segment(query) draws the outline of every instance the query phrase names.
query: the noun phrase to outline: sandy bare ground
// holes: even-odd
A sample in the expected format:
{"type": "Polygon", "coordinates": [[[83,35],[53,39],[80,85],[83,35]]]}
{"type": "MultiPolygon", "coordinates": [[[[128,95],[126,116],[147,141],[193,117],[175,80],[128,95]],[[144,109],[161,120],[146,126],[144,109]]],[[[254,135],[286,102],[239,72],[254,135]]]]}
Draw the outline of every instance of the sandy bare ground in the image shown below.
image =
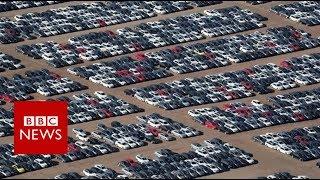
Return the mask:
{"type": "MultiPolygon", "coordinates": [[[[67,67],[56,69],[49,66],[42,60],[32,60],[31,58],[16,52],[15,49],[18,45],[35,43],[53,40],[64,44],[68,38],[79,35],[91,32],[95,32],[108,29],[113,30],[125,27],[131,27],[142,22],[153,21],[195,12],[202,12],[206,9],[227,7],[237,5],[242,8],[246,8],[258,13],[269,18],[266,22],[267,27],[258,30],[263,32],[270,27],[289,25],[299,28],[311,33],[315,37],[320,36],[320,26],[310,27],[299,24],[268,11],[273,5],[289,2],[275,2],[254,6],[248,4],[244,2],[227,2],[217,5],[193,9],[172,14],[162,15],[144,20],[131,22],[112,26],[105,28],[94,29],[32,40],[6,45],[0,45],[0,51],[8,54],[20,59],[26,68],[18,70],[0,73],[0,75],[10,77],[16,73],[23,73],[27,70],[32,70],[42,68],[46,68],[61,75],[69,77],[89,87],[89,89],[81,92],[91,92],[101,90],[145,109],[145,112],[84,123],[69,126],[69,131],[76,126],[92,132],[96,128],[96,124],[101,122],[110,125],[110,122],[117,120],[124,124],[137,122],[135,116],[156,112],[193,127],[204,132],[203,136],[196,137],[188,139],[181,139],[156,145],[150,145],[143,147],[126,151],[122,150],[120,152],[73,162],[65,164],[62,163],[55,167],[27,173],[12,177],[13,178],[51,178],[60,173],[72,171],[80,172],[84,169],[98,163],[104,164],[119,171],[116,163],[127,157],[133,157],[137,154],[142,153],[154,158],[153,152],[161,148],[169,148],[178,152],[183,152],[189,150],[191,143],[198,142],[215,137],[219,138],[247,151],[253,153],[255,159],[259,160],[258,164],[206,177],[204,178],[254,178],[258,176],[268,175],[280,171],[287,171],[293,174],[299,175],[303,174],[313,178],[320,177],[320,170],[315,166],[316,161],[301,162],[290,157],[268,148],[252,141],[252,137],[258,135],[268,132],[284,131],[299,127],[318,125],[320,124],[320,120],[302,122],[271,127],[230,135],[226,135],[218,131],[208,129],[193,121],[191,117],[187,115],[187,110],[203,107],[220,106],[226,102],[184,108],[172,111],[167,111],[147,104],[132,97],[125,95],[123,90],[129,88],[146,86],[154,83],[167,82],[188,77],[198,77],[214,73],[219,73],[237,70],[257,64],[265,64],[271,62],[277,64],[282,60],[288,58],[316,52],[320,52],[320,48],[316,48],[257,60],[198,72],[176,75],[167,78],[135,84],[118,88],[110,89],[70,74],[66,71],[67,67]]],[[[4,16],[11,17],[17,14],[29,12],[40,12],[51,8],[62,7],[70,4],[71,2],[47,6],[13,11],[6,13],[0,13],[0,16],[4,16]]],[[[260,95],[235,101],[249,102],[253,99],[257,99],[266,102],[268,96],[296,91],[312,89],[320,86],[316,84],[269,94],[265,96],[260,95]]],[[[88,65],[97,62],[115,59],[118,57],[113,57],[91,62],[87,62],[73,66],[88,65]]],[[[0,143],[5,143],[12,142],[12,137],[0,138],[0,143]]],[[[45,99],[47,98],[38,94],[32,94],[37,99],[45,99]]],[[[204,42],[217,38],[209,38],[190,43],[204,42]]],[[[156,51],[168,47],[164,47],[146,51],[156,51]]],[[[69,96],[80,92],[74,92],[63,95],[69,96]]],[[[246,34],[257,30],[242,32],[246,34]]],[[[6,105],[7,108],[12,105],[6,105]]]]}

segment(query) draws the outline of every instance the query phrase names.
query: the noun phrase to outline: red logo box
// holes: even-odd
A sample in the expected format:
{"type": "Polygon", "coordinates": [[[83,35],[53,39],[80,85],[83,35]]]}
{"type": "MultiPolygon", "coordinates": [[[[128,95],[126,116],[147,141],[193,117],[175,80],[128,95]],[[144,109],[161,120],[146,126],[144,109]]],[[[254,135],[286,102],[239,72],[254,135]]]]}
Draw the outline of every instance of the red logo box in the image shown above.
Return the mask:
{"type": "Polygon", "coordinates": [[[68,141],[68,135],[67,130],[68,122],[67,113],[68,115],[67,107],[67,103],[60,101],[18,101],[14,103],[14,154],[63,154],[67,153],[68,141]]]}

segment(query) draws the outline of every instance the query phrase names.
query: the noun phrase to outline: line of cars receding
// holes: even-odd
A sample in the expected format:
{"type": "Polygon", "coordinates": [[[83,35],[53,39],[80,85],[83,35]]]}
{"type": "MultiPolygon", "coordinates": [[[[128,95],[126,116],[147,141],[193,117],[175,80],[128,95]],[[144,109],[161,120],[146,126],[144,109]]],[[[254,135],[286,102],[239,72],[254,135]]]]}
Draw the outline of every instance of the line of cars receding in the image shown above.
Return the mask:
{"type": "Polygon", "coordinates": [[[130,57],[123,57],[113,61],[105,61],[86,66],[68,68],[67,70],[68,72],[89,80],[94,83],[101,84],[106,87],[110,88],[122,86],[131,84],[136,83],[172,76],[171,73],[161,68],[158,68],[159,62],[153,59],[142,57],[140,57],[144,59],[137,60],[130,57]]]}
{"type": "Polygon", "coordinates": [[[88,88],[81,84],[66,77],[62,77],[57,74],[50,71],[46,69],[39,70],[25,71],[25,76],[18,74],[14,74],[12,78],[9,78],[1,76],[0,79],[0,99],[1,99],[7,102],[12,102],[15,100],[28,100],[34,98],[30,94],[37,92],[45,96],[49,96],[83,90],[88,88]]]}
{"type": "Polygon", "coordinates": [[[140,122],[136,124],[132,124],[124,125],[117,121],[113,121],[111,124],[111,127],[107,127],[107,126],[101,123],[97,124],[97,129],[90,133],[78,128],[74,128],[73,131],[80,140],[87,141],[91,138],[95,138],[107,142],[116,146],[119,148],[127,150],[128,149],[136,148],[147,145],[148,143],[157,144],[163,141],[173,141],[177,138],[187,138],[202,135],[202,132],[166,117],[154,113],[150,115],[142,116],[137,117],[140,122]]]}
{"type": "Polygon", "coordinates": [[[0,33],[0,43],[14,43],[22,41],[26,39],[33,39],[37,37],[44,37],[84,30],[88,29],[105,27],[105,26],[149,18],[161,14],[172,13],[177,11],[181,11],[193,8],[193,6],[206,6],[221,3],[221,1],[205,1],[197,2],[175,1],[149,1],[151,2],[133,1],[120,2],[113,1],[111,2],[101,2],[85,3],[77,5],[73,5],[56,9],[51,9],[43,12],[35,13],[28,13],[14,16],[15,21],[8,18],[1,18],[0,33]]]}
{"type": "Polygon", "coordinates": [[[60,44],[52,41],[35,44],[18,46],[16,50],[35,59],[43,59],[51,65],[55,67],[62,67],[80,63],[83,61],[92,61],[98,59],[135,52],[143,50],[202,39],[208,36],[219,36],[258,28],[266,26],[260,22],[267,19],[251,11],[234,6],[227,8],[215,10],[207,10],[203,13],[197,13],[146,23],[142,23],[132,28],[127,27],[117,30],[117,33],[107,30],[108,31],[95,32],[70,38],[67,44],[60,44]],[[232,15],[235,19],[230,20],[229,17],[232,15]]]}
{"type": "Polygon", "coordinates": [[[0,4],[0,12],[5,12],[15,10],[27,8],[43,6],[55,4],[60,3],[62,3],[62,1],[1,1],[0,4]]]}
{"type": "Polygon", "coordinates": [[[316,1],[298,1],[300,2],[295,2],[288,4],[281,4],[273,7],[269,10],[275,13],[285,17],[293,21],[302,23],[302,24],[310,26],[315,26],[320,24],[320,3],[316,1]]]}
{"type": "Polygon", "coordinates": [[[104,142],[92,137],[88,138],[84,142],[84,138],[81,136],[76,136],[77,140],[71,137],[68,138],[68,153],[61,155],[57,155],[56,158],[61,162],[66,163],[80,160],[93,157],[100,156],[112,153],[118,152],[120,150],[119,149],[105,142],[104,142]]]}
{"type": "Polygon", "coordinates": [[[251,130],[276,125],[282,124],[316,119],[320,117],[320,89],[316,89],[308,91],[298,92],[281,95],[277,95],[269,98],[273,105],[264,104],[257,100],[252,100],[250,105],[241,102],[237,102],[224,104],[222,109],[217,107],[189,110],[188,113],[195,121],[209,128],[217,129],[228,134],[251,130]]]}
{"type": "Polygon", "coordinates": [[[318,53],[315,54],[305,55],[299,58],[298,57],[283,61],[280,67],[272,63],[269,63],[265,65],[256,65],[251,68],[245,68],[245,69],[232,72],[226,72],[222,74],[213,74],[195,78],[188,78],[181,80],[177,80],[170,82],[150,85],[145,87],[128,89],[124,91],[125,93],[149,104],[168,110],[191,106],[230,100],[254,96],[256,93],[261,94],[266,94],[274,91],[273,90],[281,90],[293,88],[303,85],[315,84],[320,82],[319,59],[320,57],[318,53]]]}
{"type": "MultiPolygon", "coordinates": [[[[228,65],[232,62],[238,63],[275,55],[318,46],[320,41],[313,39],[306,33],[290,27],[281,28],[269,29],[268,34],[255,33],[248,35],[239,35],[228,38],[214,40],[207,43],[198,43],[194,45],[178,46],[171,49],[167,49],[156,52],[151,52],[143,54],[138,53],[131,57],[124,57],[111,61],[95,63],[91,65],[86,66],[67,68],[68,72],[102,85],[109,88],[117,87],[146,81],[171,76],[169,70],[175,73],[186,73],[224,66],[228,65]],[[262,42],[270,38],[274,41],[262,42]],[[256,40],[261,41],[261,43],[255,43],[256,40]],[[284,36],[278,35],[280,31],[284,36]],[[300,42],[309,42],[304,44],[300,42]]],[[[313,79],[311,78],[299,76],[296,81],[303,83],[307,83],[313,79]]],[[[271,84],[276,89],[282,88],[284,83],[282,82],[271,84]]],[[[284,62],[284,65],[289,66],[289,62],[284,62]]],[[[318,57],[314,60],[317,65],[318,57]]],[[[299,65],[300,62],[293,62],[299,65]]]]}
{"type": "Polygon", "coordinates": [[[315,126],[311,127],[297,128],[287,132],[268,133],[258,136],[253,137],[254,141],[255,141],[272,149],[279,151],[284,154],[286,154],[301,161],[307,161],[316,159],[320,159],[320,143],[319,139],[320,133],[320,126],[315,126]]]}
{"type": "MultiPolygon", "coordinates": [[[[251,165],[258,162],[254,159],[251,154],[219,139],[214,138],[210,140],[205,140],[203,144],[195,143],[191,145],[192,149],[188,152],[178,153],[168,149],[161,149],[155,152],[156,159],[151,159],[141,154],[135,156],[136,160],[129,158],[119,162],[118,165],[121,169],[123,173],[120,178],[139,178],[146,179],[144,178],[159,179],[176,179],[195,178],[227,171],[251,165]]],[[[92,167],[83,170],[83,172],[86,176],[82,179],[95,178],[114,178],[119,177],[119,173],[116,172],[99,164],[97,164],[92,167]]],[[[56,179],[63,179],[68,177],[69,172],[55,176],[56,179]]]]}
{"type": "Polygon", "coordinates": [[[35,156],[31,155],[13,155],[13,144],[4,144],[0,146],[1,151],[0,172],[1,177],[8,177],[27,172],[49,167],[56,165],[60,162],[66,163],[97,156],[118,152],[119,148],[126,149],[136,148],[147,145],[147,142],[154,143],[159,143],[163,141],[172,141],[176,139],[174,136],[181,138],[193,137],[194,136],[201,135],[201,132],[165,117],[163,117],[158,114],[152,114],[150,115],[138,117],[140,124],[134,124],[124,125],[119,122],[115,121],[111,123],[112,127],[108,127],[103,124],[97,124],[97,130],[91,133],[79,128],[75,128],[72,130],[75,135],[76,139],[69,137],[68,140],[68,154],[54,156],[46,155],[39,155],[35,156]]]}
{"type": "Polygon", "coordinates": [[[13,119],[13,113],[12,109],[10,109],[8,110],[2,107],[0,107],[0,137],[13,135],[13,124],[14,126],[13,119]]]}
{"type": "Polygon", "coordinates": [[[258,5],[270,2],[271,1],[245,1],[245,2],[250,4],[253,5],[258,5]]]}
{"type": "Polygon", "coordinates": [[[14,70],[23,68],[24,66],[20,63],[21,61],[11,56],[4,53],[0,52],[0,72],[3,72],[7,70],[14,70]]]}
{"type": "Polygon", "coordinates": [[[160,143],[163,141],[172,141],[176,139],[174,136],[181,138],[186,138],[200,135],[203,133],[193,128],[186,126],[181,123],[176,122],[171,119],[161,116],[158,114],[152,114],[150,115],[137,117],[141,123],[124,125],[117,121],[111,122],[111,127],[107,127],[106,125],[99,123],[96,130],[92,132],[88,132],[80,128],[73,128],[72,131],[77,139],[77,140],[70,137],[68,147],[70,151],[66,154],[57,156],[57,159],[62,162],[70,162],[87,158],[118,152],[119,148],[125,150],[145,146],[149,143],[155,144],[160,143]]]}
{"type": "Polygon", "coordinates": [[[309,177],[304,175],[299,175],[297,176],[292,174],[288,172],[279,172],[266,176],[261,176],[256,179],[309,179],[309,177]]]}
{"type": "Polygon", "coordinates": [[[253,159],[252,154],[246,152],[218,139],[205,140],[203,144],[192,144],[191,147],[194,148],[190,151],[182,153],[177,153],[169,149],[160,149],[154,153],[157,157],[157,159],[152,160],[140,154],[136,156],[137,162],[133,159],[129,159],[119,162],[118,166],[121,166],[122,172],[130,177],[137,178],[144,178],[175,179],[194,178],[213,174],[239,168],[257,163],[257,161],[253,159]]]}
{"type": "MultiPolygon", "coordinates": [[[[124,115],[134,113],[142,112],[145,110],[135,105],[128,103],[123,100],[107,94],[101,91],[97,91],[92,94],[86,93],[74,94],[72,99],[66,96],[61,96],[55,99],[47,99],[47,101],[57,100],[64,101],[68,102],[68,123],[73,124],[92,121],[95,120],[124,115]]],[[[4,136],[8,136],[13,134],[13,114],[12,108],[8,110],[0,107],[0,113],[1,117],[0,122],[0,137],[4,136]]]]}
{"type": "Polygon", "coordinates": [[[145,53],[145,56],[156,59],[160,62],[160,65],[165,67],[176,73],[186,73],[211,68],[209,62],[201,59],[197,60],[199,56],[215,63],[221,63],[222,65],[226,65],[231,62],[236,63],[244,62],[291,52],[307,49],[319,46],[319,39],[315,38],[312,38],[310,34],[302,30],[289,26],[280,27],[268,28],[264,34],[258,31],[248,34],[241,34],[217,39],[206,42],[191,44],[170,49],[162,50],[163,51],[145,53]],[[192,62],[193,67],[192,68],[188,62],[192,62]]]}
{"type": "MultiPolygon", "coordinates": [[[[143,112],[145,110],[137,106],[127,102],[114,96],[107,94],[102,91],[97,91],[92,94],[86,93],[82,93],[73,95],[73,100],[69,97],[65,96],[58,97],[56,100],[67,101],[68,103],[68,114],[69,124],[73,124],[91,121],[94,120],[107,118],[111,117],[120,116],[133,113],[143,112]]],[[[50,100],[54,100],[56,99],[48,99],[50,100]]]]}
{"type": "Polygon", "coordinates": [[[53,160],[54,156],[50,155],[14,155],[13,152],[13,144],[0,144],[0,174],[0,178],[3,178],[12,176],[23,173],[37,170],[54,166],[58,164],[59,163],[53,160]]]}
{"type": "Polygon", "coordinates": [[[105,166],[101,164],[95,164],[93,167],[87,168],[82,171],[85,176],[83,176],[76,172],[72,172],[64,173],[58,175],[53,178],[56,179],[128,179],[128,176],[123,174],[121,174],[112,169],[105,166]]]}

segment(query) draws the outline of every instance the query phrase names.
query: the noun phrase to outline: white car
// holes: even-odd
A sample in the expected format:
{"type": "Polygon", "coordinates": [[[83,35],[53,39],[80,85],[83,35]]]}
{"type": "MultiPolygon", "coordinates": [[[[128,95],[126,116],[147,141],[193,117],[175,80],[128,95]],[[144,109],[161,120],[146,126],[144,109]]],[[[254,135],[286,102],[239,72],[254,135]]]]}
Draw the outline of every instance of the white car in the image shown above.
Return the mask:
{"type": "Polygon", "coordinates": [[[91,171],[89,170],[91,169],[84,169],[83,172],[86,176],[91,176],[95,177],[99,175],[101,173],[95,173],[91,171]]]}
{"type": "Polygon", "coordinates": [[[89,136],[87,135],[77,134],[76,136],[79,140],[84,141],[88,141],[89,140],[89,136]]]}
{"type": "Polygon", "coordinates": [[[278,147],[278,145],[273,141],[266,141],[265,144],[266,146],[273,149],[277,149],[278,147]]]}
{"type": "Polygon", "coordinates": [[[107,149],[102,145],[93,145],[93,147],[100,151],[102,154],[106,154],[109,153],[108,149],[107,149]]]}
{"type": "Polygon", "coordinates": [[[309,177],[307,176],[297,176],[295,177],[291,178],[293,179],[309,179],[309,177]]]}
{"type": "Polygon", "coordinates": [[[73,128],[72,131],[77,135],[83,135],[84,136],[88,134],[87,132],[80,128],[73,128]]]}
{"type": "Polygon", "coordinates": [[[115,142],[115,145],[118,147],[126,150],[131,148],[129,144],[126,142],[122,140],[119,140],[115,142]]]}
{"type": "Polygon", "coordinates": [[[254,99],[254,100],[251,101],[251,104],[255,106],[263,106],[263,104],[259,101],[254,99]]]}
{"type": "Polygon", "coordinates": [[[282,153],[287,154],[291,154],[292,152],[290,148],[286,146],[280,146],[276,149],[282,153]]]}
{"type": "Polygon", "coordinates": [[[95,91],[94,94],[95,95],[99,98],[102,99],[108,97],[108,95],[107,95],[102,91],[95,91]]]}
{"type": "Polygon", "coordinates": [[[37,159],[39,158],[35,159],[34,162],[38,164],[43,168],[45,168],[49,166],[48,164],[41,159],[37,159]]]}
{"type": "Polygon", "coordinates": [[[135,156],[137,157],[136,158],[138,162],[144,164],[142,163],[147,163],[151,161],[151,160],[147,158],[140,154],[139,154],[135,156]]]}
{"type": "Polygon", "coordinates": [[[76,145],[82,149],[88,148],[88,147],[84,142],[80,141],[76,141],[75,144],[76,145]]]}

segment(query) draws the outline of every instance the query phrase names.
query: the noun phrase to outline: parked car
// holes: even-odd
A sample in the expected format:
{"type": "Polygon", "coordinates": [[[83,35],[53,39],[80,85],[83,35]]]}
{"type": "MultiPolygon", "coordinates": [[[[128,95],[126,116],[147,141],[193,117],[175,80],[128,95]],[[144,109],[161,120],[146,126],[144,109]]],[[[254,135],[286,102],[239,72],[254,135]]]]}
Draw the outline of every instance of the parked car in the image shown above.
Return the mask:
{"type": "Polygon", "coordinates": [[[298,22],[299,22],[305,25],[312,26],[319,25],[320,23],[319,13],[320,9],[319,6],[319,2],[315,1],[301,1],[299,2],[295,2],[287,4],[282,4],[272,7],[270,11],[285,17],[293,21],[298,22]]]}
{"type": "Polygon", "coordinates": [[[316,159],[320,158],[320,151],[318,147],[320,144],[318,137],[320,133],[320,126],[314,126],[312,127],[298,128],[287,132],[269,133],[262,135],[254,137],[254,141],[256,141],[268,147],[276,150],[288,155],[301,161],[307,161],[316,159]]]}

